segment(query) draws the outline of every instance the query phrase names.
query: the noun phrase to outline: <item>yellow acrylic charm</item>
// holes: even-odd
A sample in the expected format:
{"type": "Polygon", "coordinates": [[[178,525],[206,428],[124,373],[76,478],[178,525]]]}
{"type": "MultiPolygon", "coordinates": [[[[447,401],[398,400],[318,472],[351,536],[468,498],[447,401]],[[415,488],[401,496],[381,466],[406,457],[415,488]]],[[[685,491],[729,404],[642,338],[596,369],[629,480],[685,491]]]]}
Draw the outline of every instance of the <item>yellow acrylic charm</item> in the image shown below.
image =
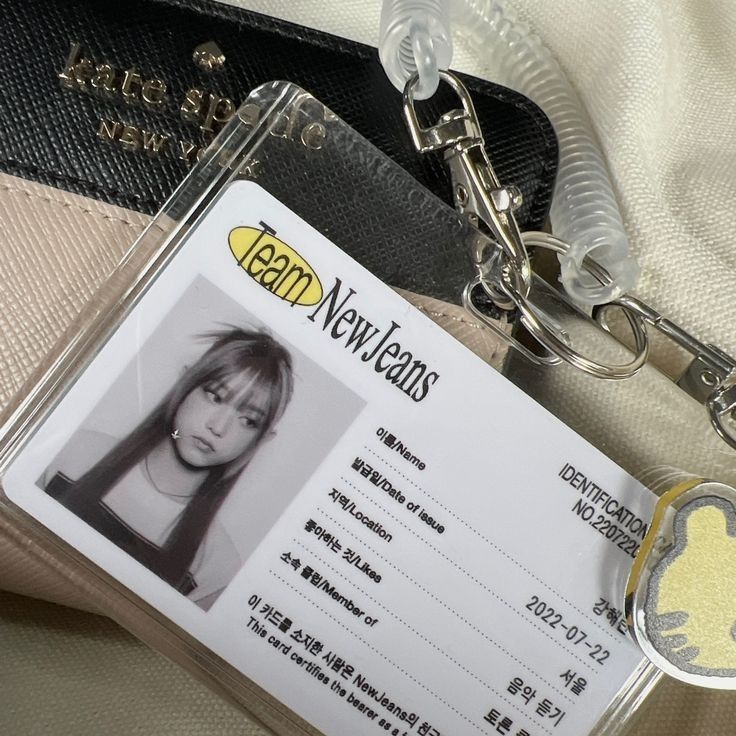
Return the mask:
{"type": "Polygon", "coordinates": [[[736,490],[724,484],[700,479],[689,479],[678,484],[662,495],[656,507],[651,526],[638,554],[629,578],[626,594],[627,621],[635,638],[651,661],[665,673],[691,684],[720,689],[736,689],[736,490]]]}

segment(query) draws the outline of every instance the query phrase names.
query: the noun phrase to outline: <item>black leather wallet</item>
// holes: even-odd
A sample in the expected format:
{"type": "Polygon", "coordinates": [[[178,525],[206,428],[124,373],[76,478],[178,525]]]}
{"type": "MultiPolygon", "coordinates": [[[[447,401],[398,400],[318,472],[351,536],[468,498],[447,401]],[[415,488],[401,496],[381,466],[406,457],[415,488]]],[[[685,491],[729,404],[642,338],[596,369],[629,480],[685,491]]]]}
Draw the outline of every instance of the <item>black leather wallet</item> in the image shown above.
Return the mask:
{"type": "MultiPolygon", "coordinates": [[[[3,171],[146,212],[154,212],[186,172],[196,151],[227,118],[229,104],[238,105],[253,87],[274,79],[285,79],[305,88],[428,187],[448,199],[449,184],[442,162],[433,157],[420,157],[413,151],[401,115],[400,96],[387,80],[373,48],[251,12],[200,0],[126,0],[124,7],[92,0],[0,0],[3,22],[0,26],[0,133],[0,167],[3,171]],[[213,40],[226,58],[221,68],[208,72],[193,61],[194,48],[213,40]]],[[[539,227],[545,216],[556,167],[556,143],[548,120],[527,98],[484,81],[462,77],[473,94],[494,166],[503,182],[520,186],[526,199],[518,218],[526,227],[539,227]]],[[[448,92],[426,104],[427,121],[456,105],[448,92]]]]}
{"type": "MultiPolygon", "coordinates": [[[[401,114],[401,97],[388,81],[373,48],[262,15],[204,0],[126,0],[124,6],[87,0],[0,0],[0,67],[0,171],[143,212],[155,213],[186,173],[198,155],[254,87],[276,78],[291,81],[306,89],[434,193],[451,203],[450,181],[440,156],[419,156],[412,147],[401,114]]],[[[540,228],[546,216],[557,163],[557,148],[553,130],[543,113],[525,97],[502,87],[461,75],[473,96],[493,164],[502,182],[519,186],[525,198],[517,217],[524,228],[540,228]]],[[[404,272],[408,255],[398,242],[381,263],[363,263],[381,274],[404,272]]],[[[420,110],[429,122],[458,105],[451,92],[444,89],[420,110]]],[[[412,259],[432,260],[432,243],[421,253],[412,252],[412,259]]],[[[423,288],[421,283],[393,283],[406,288],[423,288]]],[[[442,296],[429,287],[424,293],[442,296]]]]}

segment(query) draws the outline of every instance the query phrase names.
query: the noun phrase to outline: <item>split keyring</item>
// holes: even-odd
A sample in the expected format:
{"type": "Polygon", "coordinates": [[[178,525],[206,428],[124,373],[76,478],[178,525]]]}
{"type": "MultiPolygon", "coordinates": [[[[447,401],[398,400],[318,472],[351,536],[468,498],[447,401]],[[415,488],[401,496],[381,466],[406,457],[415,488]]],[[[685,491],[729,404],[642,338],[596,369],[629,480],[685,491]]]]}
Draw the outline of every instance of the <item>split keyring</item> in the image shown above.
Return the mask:
{"type": "MultiPolygon", "coordinates": [[[[623,301],[613,300],[599,309],[599,317],[603,317],[606,310],[617,306],[623,311],[632,332],[635,347],[633,360],[620,364],[605,363],[586,356],[569,345],[557,332],[547,325],[544,319],[519,287],[519,281],[513,272],[507,272],[500,283],[493,285],[501,288],[519,310],[522,324],[537,341],[551,353],[580,370],[596,377],[613,380],[631,378],[646,364],[649,353],[649,339],[644,316],[623,301]]],[[[539,247],[564,255],[570,247],[567,243],[547,233],[532,231],[521,234],[526,247],[539,247]]],[[[583,262],[583,267],[604,286],[613,281],[606,269],[587,257],[583,262]]],[[[599,320],[602,327],[606,329],[605,321],[599,320]]]]}

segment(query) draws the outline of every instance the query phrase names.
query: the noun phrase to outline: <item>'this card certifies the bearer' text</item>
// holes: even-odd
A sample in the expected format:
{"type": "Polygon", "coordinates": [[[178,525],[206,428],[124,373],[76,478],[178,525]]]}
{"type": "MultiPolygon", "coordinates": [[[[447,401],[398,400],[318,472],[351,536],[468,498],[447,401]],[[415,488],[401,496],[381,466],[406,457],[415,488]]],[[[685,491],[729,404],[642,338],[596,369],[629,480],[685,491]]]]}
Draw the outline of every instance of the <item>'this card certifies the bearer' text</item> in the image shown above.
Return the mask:
{"type": "Polygon", "coordinates": [[[636,481],[495,372],[254,183],[236,182],[187,236],[177,253],[15,459],[3,479],[3,489],[13,502],[323,733],[330,735],[448,736],[494,734],[514,736],[584,736],[643,661],[627,635],[621,610],[625,577],[647,529],[652,500],[636,481]]]}

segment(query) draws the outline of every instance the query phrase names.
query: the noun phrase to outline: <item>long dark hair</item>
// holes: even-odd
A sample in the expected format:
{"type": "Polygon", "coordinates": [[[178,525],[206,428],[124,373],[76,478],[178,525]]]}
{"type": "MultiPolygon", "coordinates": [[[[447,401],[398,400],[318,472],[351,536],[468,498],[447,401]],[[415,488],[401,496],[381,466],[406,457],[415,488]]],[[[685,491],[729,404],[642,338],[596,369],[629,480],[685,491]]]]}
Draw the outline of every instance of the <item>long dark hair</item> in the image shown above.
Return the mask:
{"type": "Polygon", "coordinates": [[[174,418],[180,405],[192,391],[203,385],[224,380],[233,375],[247,373],[251,390],[266,389],[268,401],[256,438],[240,456],[225,464],[213,466],[188,503],[183,513],[162,547],[147,557],[144,564],[177,589],[183,586],[196,553],[216,514],[242,470],[246,467],[260,443],[283,413],[291,397],[293,386],[292,361],[288,351],[266,332],[231,328],[201,336],[211,341],[211,345],[195,363],[187,369],[158,405],[137,427],[73,484],[63,503],[83,517],[94,517],[103,496],[159,443],[169,437],[174,430],[174,418]]]}

